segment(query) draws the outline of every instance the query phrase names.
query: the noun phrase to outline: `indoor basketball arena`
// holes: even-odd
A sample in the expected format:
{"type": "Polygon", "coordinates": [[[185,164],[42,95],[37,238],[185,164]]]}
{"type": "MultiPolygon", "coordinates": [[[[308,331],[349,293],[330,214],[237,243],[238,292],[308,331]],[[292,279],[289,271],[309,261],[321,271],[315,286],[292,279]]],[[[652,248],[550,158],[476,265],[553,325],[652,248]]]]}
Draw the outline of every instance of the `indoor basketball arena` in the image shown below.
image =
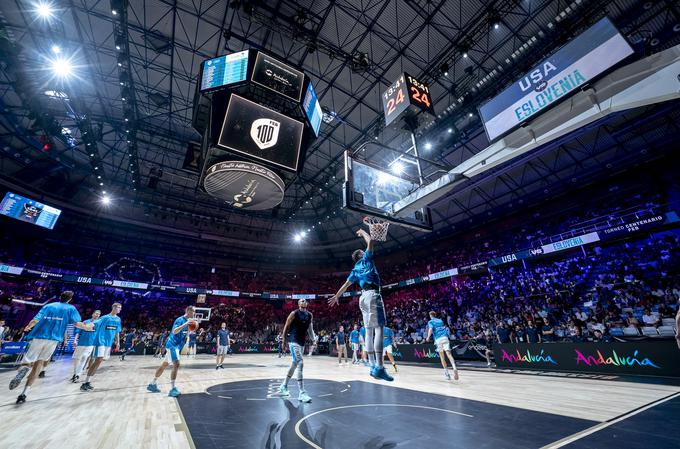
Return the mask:
{"type": "Polygon", "coordinates": [[[680,165],[677,154],[680,137],[680,2],[669,0],[1,0],[0,11],[0,447],[15,449],[599,449],[680,448],[680,165]]]}

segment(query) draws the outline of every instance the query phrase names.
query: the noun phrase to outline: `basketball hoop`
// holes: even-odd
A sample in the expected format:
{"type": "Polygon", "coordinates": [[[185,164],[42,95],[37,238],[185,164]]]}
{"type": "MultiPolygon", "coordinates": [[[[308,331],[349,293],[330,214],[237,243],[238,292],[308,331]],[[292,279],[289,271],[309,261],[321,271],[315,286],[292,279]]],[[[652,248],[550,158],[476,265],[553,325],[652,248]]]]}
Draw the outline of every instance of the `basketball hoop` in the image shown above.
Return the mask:
{"type": "Polygon", "coordinates": [[[371,216],[367,216],[363,218],[363,222],[369,227],[369,232],[372,239],[378,241],[386,241],[388,229],[390,224],[390,222],[381,219],[376,217],[371,216]]]}

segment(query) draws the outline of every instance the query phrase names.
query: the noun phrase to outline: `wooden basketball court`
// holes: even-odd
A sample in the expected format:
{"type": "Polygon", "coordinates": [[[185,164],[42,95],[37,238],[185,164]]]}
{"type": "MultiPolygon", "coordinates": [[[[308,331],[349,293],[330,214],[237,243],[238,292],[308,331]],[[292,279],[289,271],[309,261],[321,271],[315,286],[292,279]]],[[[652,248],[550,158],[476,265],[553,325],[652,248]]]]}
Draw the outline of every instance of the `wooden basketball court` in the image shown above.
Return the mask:
{"type": "MultiPolygon", "coordinates": [[[[15,406],[16,391],[0,390],[0,430],[4,447],[21,448],[261,448],[423,448],[434,444],[444,448],[533,448],[654,447],[661,448],[680,447],[680,386],[606,376],[595,378],[510,373],[479,369],[462,369],[460,382],[446,381],[441,370],[430,366],[402,365],[392,384],[373,380],[364,366],[338,366],[336,359],[321,355],[305,359],[305,387],[314,400],[309,404],[299,404],[295,378],[290,383],[291,398],[281,399],[275,394],[291,358],[247,354],[228,357],[223,370],[215,370],[213,357],[202,355],[183,362],[177,385],[183,394],[179,399],[168,398],[169,378],[160,379],[161,394],[148,393],[145,389],[160,361],[150,356],[130,356],[123,362],[116,357],[106,362],[92,382],[95,391],[87,393],[68,381],[71,367],[69,358],[50,364],[45,378],[37,381],[25,405],[15,406]]],[[[14,371],[3,370],[0,377],[7,384],[14,371]]]]}

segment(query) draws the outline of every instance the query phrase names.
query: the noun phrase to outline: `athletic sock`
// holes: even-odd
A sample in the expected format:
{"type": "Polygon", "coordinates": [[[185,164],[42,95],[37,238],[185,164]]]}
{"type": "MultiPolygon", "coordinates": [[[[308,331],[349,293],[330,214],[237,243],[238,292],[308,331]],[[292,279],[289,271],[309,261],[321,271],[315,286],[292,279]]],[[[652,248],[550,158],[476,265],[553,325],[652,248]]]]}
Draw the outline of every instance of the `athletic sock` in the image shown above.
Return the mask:
{"type": "Polygon", "coordinates": [[[151,383],[152,385],[156,385],[157,383],[158,378],[156,377],[154,377],[152,382],[151,383]]]}
{"type": "Polygon", "coordinates": [[[368,352],[368,359],[369,363],[371,366],[375,366],[376,364],[376,354],[373,352],[368,352]]]}
{"type": "Polygon", "coordinates": [[[291,376],[287,376],[285,380],[284,381],[283,385],[287,388],[288,386],[288,384],[291,378],[291,376]]]}
{"type": "Polygon", "coordinates": [[[299,389],[301,392],[304,391],[304,380],[302,378],[298,378],[297,380],[299,388],[299,389]]]}
{"type": "Polygon", "coordinates": [[[171,387],[173,390],[176,386],[175,385],[175,380],[173,379],[171,379],[171,387]]]}
{"type": "Polygon", "coordinates": [[[27,395],[29,392],[31,388],[30,386],[26,385],[25,385],[23,390],[22,393],[23,395],[27,395]]]}
{"type": "Polygon", "coordinates": [[[91,377],[92,376],[88,375],[87,374],[85,382],[88,383],[90,382],[91,377]]]}

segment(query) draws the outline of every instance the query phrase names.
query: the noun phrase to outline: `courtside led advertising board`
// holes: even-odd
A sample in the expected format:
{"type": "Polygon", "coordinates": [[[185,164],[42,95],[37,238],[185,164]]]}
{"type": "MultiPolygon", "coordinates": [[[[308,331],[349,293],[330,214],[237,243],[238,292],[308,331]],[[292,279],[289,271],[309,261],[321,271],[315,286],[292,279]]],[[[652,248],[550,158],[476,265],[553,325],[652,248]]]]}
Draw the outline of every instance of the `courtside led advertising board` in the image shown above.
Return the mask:
{"type": "Polygon", "coordinates": [[[23,197],[14,193],[8,192],[0,204],[0,214],[43,227],[49,229],[53,229],[62,211],[55,208],[41,203],[31,199],[23,197]]]}
{"type": "Polygon", "coordinates": [[[635,52],[608,18],[604,18],[542,62],[519,80],[478,109],[488,137],[492,141],[560,102],[592,80],[635,52]]]}
{"type": "Polygon", "coordinates": [[[222,56],[212,59],[204,61],[201,79],[200,91],[203,92],[240,82],[245,81],[247,77],[248,61],[248,50],[222,56]]]}

